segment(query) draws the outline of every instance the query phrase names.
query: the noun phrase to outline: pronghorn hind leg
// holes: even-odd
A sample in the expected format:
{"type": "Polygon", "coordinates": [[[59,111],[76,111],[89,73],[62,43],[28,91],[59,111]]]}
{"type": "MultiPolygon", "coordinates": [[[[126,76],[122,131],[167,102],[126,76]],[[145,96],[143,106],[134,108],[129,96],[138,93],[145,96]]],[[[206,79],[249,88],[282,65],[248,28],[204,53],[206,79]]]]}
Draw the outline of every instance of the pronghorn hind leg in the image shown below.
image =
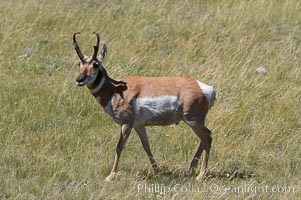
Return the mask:
{"type": "Polygon", "coordinates": [[[137,133],[138,134],[144,149],[148,156],[152,166],[155,174],[159,173],[158,172],[158,168],[152,153],[150,147],[146,131],[145,127],[136,127],[135,129],[137,133]]]}
{"type": "Polygon", "coordinates": [[[195,168],[197,167],[201,154],[203,151],[203,146],[201,140],[200,143],[196,152],[191,162],[190,167],[190,171],[191,175],[194,175],[195,173],[195,168]]]}
{"type": "Polygon", "coordinates": [[[200,174],[198,175],[197,180],[200,180],[205,176],[207,168],[209,157],[212,141],[211,132],[208,128],[204,127],[204,132],[206,132],[203,140],[206,140],[206,146],[204,147],[203,154],[203,160],[201,166],[200,174]]]}
{"type": "Polygon", "coordinates": [[[130,125],[126,124],[125,124],[121,126],[121,131],[120,136],[116,149],[115,160],[111,171],[109,175],[110,176],[107,176],[105,180],[108,181],[113,181],[115,179],[116,175],[117,168],[118,164],[121,154],[121,153],[126,142],[130,134],[132,127],[130,125]]]}
{"type": "Polygon", "coordinates": [[[205,176],[207,168],[211,146],[212,141],[211,132],[209,129],[204,126],[202,127],[201,128],[201,138],[203,149],[203,153],[202,151],[203,156],[200,172],[196,179],[199,180],[200,180],[205,176]]]}
{"type": "Polygon", "coordinates": [[[211,135],[211,131],[207,128],[205,127],[203,123],[187,123],[193,130],[195,133],[200,139],[201,140],[197,150],[191,162],[190,169],[191,173],[193,174],[200,158],[201,154],[203,154],[203,158],[202,160],[200,173],[197,178],[197,180],[199,180],[203,178],[206,173],[211,145],[212,141],[211,135]]]}

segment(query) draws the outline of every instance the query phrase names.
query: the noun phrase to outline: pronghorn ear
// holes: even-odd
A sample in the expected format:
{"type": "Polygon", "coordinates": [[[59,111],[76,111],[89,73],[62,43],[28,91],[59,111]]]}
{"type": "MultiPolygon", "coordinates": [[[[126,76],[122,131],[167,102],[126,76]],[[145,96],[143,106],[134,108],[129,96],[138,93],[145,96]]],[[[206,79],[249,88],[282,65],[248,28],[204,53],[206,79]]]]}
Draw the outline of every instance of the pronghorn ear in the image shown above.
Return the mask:
{"type": "Polygon", "coordinates": [[[119,94],[122,98],[124,98],[123,95],[123,91],[127,90],[127,83],[122,81],[118,81],[111,79],[111,81],[110,79],[111,83],[115,89],[115,92],[119,94]]]}
{"type": "Polygon", "coordinates": [[[104,44],[102,49],[101,54],[98,59],[101,63],[102,62],[107,54],[107,46],[108,45],[104,44]]]}
{"type": "Polygon", "coordinates": [[[127,88],[127,83],[122,81],[117,81],[112,79],[111,82],[112,85],[116,88],[118,88],[122,90],[126,90],[127,88]]]}

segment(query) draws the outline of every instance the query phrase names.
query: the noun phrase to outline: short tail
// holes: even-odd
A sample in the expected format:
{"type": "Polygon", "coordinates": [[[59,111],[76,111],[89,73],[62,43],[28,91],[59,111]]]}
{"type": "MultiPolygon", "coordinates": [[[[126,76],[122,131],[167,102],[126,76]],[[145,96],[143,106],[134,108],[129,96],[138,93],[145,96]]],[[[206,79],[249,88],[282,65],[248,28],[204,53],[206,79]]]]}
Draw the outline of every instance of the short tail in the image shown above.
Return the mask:
{"type": "Polygon", "coordinates": [[[213,102],[212,106],[213,106],[216,99],[217,99],[215,90],[213,90],[213,102]]]}
{"type": "Polygon", "coordinates": [[[213,92],[213,99],[214,101],[218,98],[216,98],[216,93],[214,89],[213,92]]]}
{"type": "Polygon", "coordinates": [[[207,98],[209,110],[214,104],[215,99],[216,101],[216,93],[212,86],[207,85],[199,81],[197,81],[205,97],[207,98]]]}
{"type": "Polygon", "coordinates": [[[210,108],[213,106],[216,99],[216,93],[214,89],[212,87],[211,101],[209,109],[210,108]]]}

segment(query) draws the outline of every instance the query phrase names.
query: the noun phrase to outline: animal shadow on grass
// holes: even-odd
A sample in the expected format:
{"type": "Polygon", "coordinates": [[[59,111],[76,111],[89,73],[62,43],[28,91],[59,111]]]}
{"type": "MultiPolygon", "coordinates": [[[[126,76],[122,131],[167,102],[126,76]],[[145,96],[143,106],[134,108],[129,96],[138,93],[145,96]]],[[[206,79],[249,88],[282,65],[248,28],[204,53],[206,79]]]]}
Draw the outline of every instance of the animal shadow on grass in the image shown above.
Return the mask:
{"type": "MultiPolygon", "coordinates": [[[[154,181],[162,179],[168,179],[173,182],[182,181],[189,181],[193,180],[197,177],[197,173],[193,174],[193,175],[189,173],[189,171],[185,168],[172,169],[165,166],[161,166],[160,168],[159,166],[159,173],[155,175],[151,169],[145,169],[140,172],[136,172],[132,171],[133,175],[134,173],[138,179],[146,180],[150,180],[154,181]]],[[[218,172],[208,171],[205,176],[203,180],[217,179],[232,180],[236,179],[240,179],[244,180],[253,179],[256,177],[255,173],[248,171],[234,170],[232,171],[224,171],[218,172]]]]}

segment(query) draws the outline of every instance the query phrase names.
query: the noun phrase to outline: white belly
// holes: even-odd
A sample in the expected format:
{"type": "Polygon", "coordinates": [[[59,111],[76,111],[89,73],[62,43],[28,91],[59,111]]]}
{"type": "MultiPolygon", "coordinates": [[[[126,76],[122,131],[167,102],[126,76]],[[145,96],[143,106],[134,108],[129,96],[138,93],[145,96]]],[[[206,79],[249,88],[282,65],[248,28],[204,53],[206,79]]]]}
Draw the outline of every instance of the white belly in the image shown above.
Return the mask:
{"type": "Polygon", "coordinates": [[[139,125],[166,125],[176,123],[181,120],[182,114],[182,107],[180,104],[179,99],[175,96],[164,96],[160,97],[151,97],[137,98],[133,103],[135,115],[135,119],[134,126],[139,125]]]}

